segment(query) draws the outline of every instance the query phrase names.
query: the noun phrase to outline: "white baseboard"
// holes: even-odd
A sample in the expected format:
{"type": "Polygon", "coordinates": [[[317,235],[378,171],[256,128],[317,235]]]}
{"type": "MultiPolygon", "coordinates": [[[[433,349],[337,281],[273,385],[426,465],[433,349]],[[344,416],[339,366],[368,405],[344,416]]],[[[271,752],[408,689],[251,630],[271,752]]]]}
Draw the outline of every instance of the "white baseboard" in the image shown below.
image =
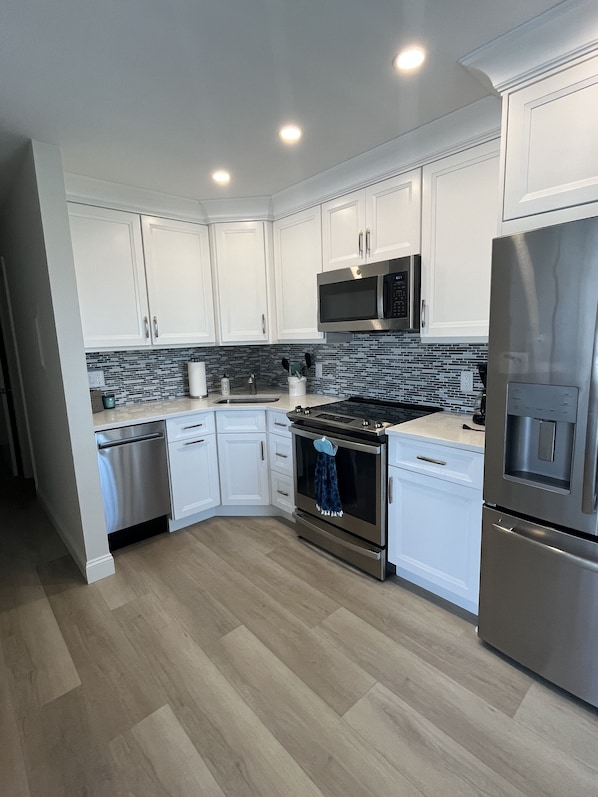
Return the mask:
{"type": "Polygon", "coordinates": [[[98,581],[115,573],[115,567],[114,560],[111,554],[106,554],[106,555],[87,561],[84,575],[85,575],[88,584],[98,581]]]}
{"type": "Polygon", "coordinates": [[[169,519],[169,531],[174,532],[213,517],[240,517],[244,516],[251,517],[280,516],[291,518],[288,514],[271,505],[261,506],[225,506],[221,505],[199,513],[177,520],[169,519]]]}

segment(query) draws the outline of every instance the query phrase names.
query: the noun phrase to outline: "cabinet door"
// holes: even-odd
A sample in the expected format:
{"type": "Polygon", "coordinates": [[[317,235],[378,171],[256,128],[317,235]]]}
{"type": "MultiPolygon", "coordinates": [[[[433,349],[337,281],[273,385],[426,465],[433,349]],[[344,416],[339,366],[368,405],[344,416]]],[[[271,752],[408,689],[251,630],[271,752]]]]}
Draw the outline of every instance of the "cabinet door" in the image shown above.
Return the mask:
{"type": "Polygon", "coordinates": [[[142,229],[153,341],[155,345],[207,344],[215,342],[215,331],[208,228],[197,224],[147,217],[142,217],[142,229]]]}
{"type": "Polygon", "coordinates": [[[218,434],[218,450],[222,501],[222,505],[270,505],[266,433],[260,434],[218,434]]]}
{"type": "Polygon", "coordinates": [[[69,203],[68,208],[84,342],[86,349],[145,347],[150,345],[149,318],[142,242],[139,218],[136,214],[69,203]]]}
{"type": "Polygon", "coordinates": [[[326,203],[322,205],[322,233],[323,271],[354,266],[363,263],[365,258],[365,191],[357,191],[326,203]]]}
{"type": "Polygon", "coordinates": [[[478,603],[482,500],[481,491],[439,479],[390,466],[389,473],[391,495],[388,511],[388,559],[394,564],[398,575],[477,615],[478,603]]]}
{"type": "Polygon", "coordinates": [[[381,182],[367,188],[365,192],[366,210],[366,235],[365,240],[366,258],[373,262],[420,253],[421,219],[421,171],[417,169],[410,172],[381,182]]]}
{"type": "Polygon", "coordinates": [[[178,520],[219,505],[220,499],[217,446],[215,435],[207,435],[168,445],[170,471],[173,518],[178,520]]]}
{"type": "Polygon", "coordinates": [[[264,226],[262,222],[236,222],[213,224],[213,229],[218,290],[218,301],[220,321],[220,339],[222,343],[262,342],[267,341],[267,289],[264,226]]]}
{"type": "Polygon", "coordinates": [[[322,271],[322,239],[320,206],[318,206],[274,222],[274,260],[276,295],[277,325],[277,339],[282,341],[291,340],[309,341],[323,339],[323,334],[317,330],[317,274],[322,271]]]}
{"type": "Polygon", "coordinates": [[[496,236],[498,227],[499,161],[498,142],[489,142],[425,166],[423,171],[422,234],[422,315],[421,338],[464,340],[487,340],[488,330],[492,239],[496,236]]]}
{"type": "Polygon", "coordinates": [[[598,113],[598,58],[594,57],[513,92],[508,96],[505,160],[505,177],[503,218],[507,220],[585,204],[598,202],[598,113]]]}

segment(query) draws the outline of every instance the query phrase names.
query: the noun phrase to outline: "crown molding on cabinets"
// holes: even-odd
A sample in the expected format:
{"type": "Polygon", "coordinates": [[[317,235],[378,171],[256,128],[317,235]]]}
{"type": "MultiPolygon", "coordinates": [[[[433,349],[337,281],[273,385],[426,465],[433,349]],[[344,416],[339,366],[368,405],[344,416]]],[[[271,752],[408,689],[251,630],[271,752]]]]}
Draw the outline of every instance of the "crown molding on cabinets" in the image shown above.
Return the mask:
{"type": "Polygon", "coordinates": [[[201,200],[201,204],[204,210],[206,220],[210,223],[218,222],[265,221],[272,221],[272,201],[270,196],[259,196],[255,197],[233,198],[235,197],[210,200],[201,200]]]}
{"type": "Polygon", "coordinates": [[[166,218],[207,224],[204,208],[198,200],[170,195],[146,189],[142,189],[71,173],[64,173],[67,201],[83,204],[105,207],[166,218]]]}
{"type": "Polygon", "coordinates": [[[274,218],[278,219],[408,171],[471,147],[496,138],[500,135],[501,119],[501,102],[496,96],[489,96],[377,147],[279,192],[272,197],[274,218]]]}
{"type": "Polygon", "coordinates": [[[492,41],[460,59],[460,63],[468,69],[487,86],[487,77],[496,91],[502,93],[514,87],[531,81],[574,60],[580,60],[594,53],[598,47],[598,5],[595,0],[566,0],[551,9],[492,41]]]}

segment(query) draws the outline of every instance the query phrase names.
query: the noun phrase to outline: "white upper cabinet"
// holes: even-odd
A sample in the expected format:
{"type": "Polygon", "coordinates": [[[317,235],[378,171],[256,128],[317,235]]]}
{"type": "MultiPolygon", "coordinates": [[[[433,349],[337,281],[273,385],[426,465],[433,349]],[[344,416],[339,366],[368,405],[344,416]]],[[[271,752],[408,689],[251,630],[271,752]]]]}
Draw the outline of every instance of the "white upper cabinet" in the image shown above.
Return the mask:
{"type": "Polygon", "coordinates": [[[427,165],[423,169],[422,228],[422,309],[421,332],[422,339],[482,340],[488,337],[491,259],[492,239],[497,236],[499,205],[499,143],[494,141],[477,146],[427,165]]]}
{"type": "Polygon", "coordinates": [[[215,342],[215,336],[208,233],[206,228],[201,225],[140,216],[132,213],[70,203],[68,208],[85,347],[89,349],[135,348],[162,345],[185,345],[215,342]]]}
{"type": "Polygon", "coordinates": [[[381,182],[326,203],[322,205],[322,228],[323,270],[329,270],[354,266],[364,263],[400,257],[418,253],[420,249],[420,200],[421,172],[417,169],[381,182]]]}
{"type": "Polygon", "coordinates": [[[141,232],[138,214],[69,203],[68,207],[81,317],[85,347],[91,349],[103,348],[144,347],[151,345],[149,312],[146,288],[141,232]]]}
{"type": "Polygon", "coordinates": [[[577,210],[560,216],[534,220],[533,226],[597,214],[598,197],[598,57],[593,57],[514,91],[507,96],[505,107],[507,111],[503,217],[505,221],[580,206],[577,210]]]}
{"type": "Polygon", "coordinates": [[[321,215],[319,206],[295,214],[275,222],[273,226],[274,238],[274,274],[276,293],[277,339],[281,341],[306,341],[321,340],[324,335],[317,330],[317,274],[322,271],[322,250],[321,215]]]}
{"type": "Polygon", "coordinates": [[[216,274],[220,331],[220,343],[260,343],[268,341],[268,309],[265,222],[229,222],[212,224],[216,274]]]}
{"type": "Polygon", "coordinates": [[[154,344],[169,345],[186,344],[207,344],[215,342],[215,331],[208,228],[195,224],[143,216],[142,229],[149,303],[151,312],[151,325],[154,344]]]}

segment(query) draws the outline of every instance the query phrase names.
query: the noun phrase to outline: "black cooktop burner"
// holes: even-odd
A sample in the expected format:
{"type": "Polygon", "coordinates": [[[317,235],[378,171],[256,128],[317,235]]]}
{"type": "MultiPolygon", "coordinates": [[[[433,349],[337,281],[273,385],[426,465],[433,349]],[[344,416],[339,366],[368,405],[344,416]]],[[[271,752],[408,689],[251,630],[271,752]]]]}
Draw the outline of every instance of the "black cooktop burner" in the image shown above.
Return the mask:
{"type": "Polygon", "coordinates": [[[324,405],[308,408],[298,407],[288,416],[296,423],[313,426],[319,429],[343,430],[379,436],[384,434],[386,428],[436,412],[441,411],[440,407],[379,400],[359,397],[350,397],[349,399],[324,405]]]}

